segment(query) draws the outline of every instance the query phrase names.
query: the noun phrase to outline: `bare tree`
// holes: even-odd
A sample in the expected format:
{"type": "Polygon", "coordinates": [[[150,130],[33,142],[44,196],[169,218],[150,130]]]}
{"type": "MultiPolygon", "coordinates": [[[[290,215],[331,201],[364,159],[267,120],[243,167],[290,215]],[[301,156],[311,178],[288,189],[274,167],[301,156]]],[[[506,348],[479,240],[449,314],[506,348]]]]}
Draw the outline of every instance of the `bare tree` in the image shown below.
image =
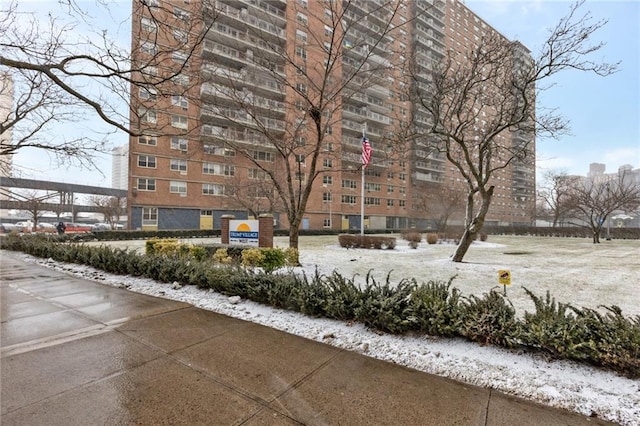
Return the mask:
{"type": "Polygon", "coordinates": [[[531,161],[533,154],[533,143],[536,135],[557,136],[567,131],[567,122],[552,110],[536,108],[536,93],[549,89],[548,78],[566,70],[590,71],[604,77],[616,71],[617,65],[592,62],[588,57],[602,48],[602,43],[591,44],[592,37],[607,21],[592,23],[590,14],[579,16],[580,2],[571,6],[567,15],[552,29],[539,55],[534,60],[519,42],[511,42],[495,32],[486,33],[476,44],[464,52],[449,51],[445,59],[435,65],[430,79],[424,79],[415,69],[411,74],[415,82],[412,86],[414,96],[430,123],[427,136],[433,149],[444,154],[461,175],[467,186],[465,231],[452,258],[454,262],[461,262],[469,247],[483,227],[493,196],[495,174],[519,162],[531,161]]]}
{"type": "Polygon", "coordinates": [[[449,185],[442,184],[437,186],[433,185],[422,191],[416,197],[417,207],[429,218],[434,220],[437,230],[442,233],[447,233],[449,221],[455,216],[462,216],[464,212],[465,202],[466,198],[464,188],[456,188],[449,185]]]}
{"type": "MultiPolygon", "coordinates": [[[[394,70],[391,34],[400,28],[399,11],[403,3],[398,0],[361,4],[324,0],[308,2],[292,2],[288,4],[298,12],[298,27],[305,29],[289,35],[295,42],[285,44],[283,40],[248,27],[246,34],[262,47],[242,57],[252,65],[239,71],[222,65],[205,70],[204,92],[225,100],[204,106],[203,120],[228,123],[223,127],[204,125],[204,133],[217,138],[245,159],[250,173],[263,173],[271,183],[289,223],[289,246],[298,247],[299,231],[311,192],[319,175],[335,173],[340,170],[360,170],[361,137],[353,137],[345,143],[345,137],[338,139],[338,129],[361,129],[367,120],[367,112],[364,107],[353,113],[362,117],[362,121],[344,120],[342,115],[344,100],[364,96],[367,88],[375,84],[388,89],[388,78],[394,70]],[[282,93],[281,100],[276,101],[245,89],[245,80],[282,93]],[[368,18],[387,24],[375,29],[363,24],[368,18]]],[[[378,126],[376,133],[385,134],[384,126],[378,126]]],[[[379,146],[384,146],[382,141],[377,141],[379,146]]]]}
{"type": "Polygon", "coordinates": [[[100,196],[96,195],[89,197],[89,204],[95,206],[99,209],[98,210],[103,216],[105,222],[109,223],[109,224],[113,230],[120,219],[120,217],[126,215],[126,199],[121,197],[107,196],[100,196]]]}
{"type": "Polygon", "coordinates": [[[46,202],[58,194],[43,194],[36,191],[29,191],[21,194],[13,193],[14,200],[18,202],[18,210],[24,211],[30,215],[33,222],[33,227],[30,231],[35,231],[40,220],[49,209],[50,204],[46,202]]]}
{"type": "MultiPolygon", "coordinates": [[[[167,40],[158,38],[157,33],[173,33],[172,21],[186,17],[177,15],[172,6],[163,7],[159,1],[135,0],[132,7],[148,9],[146,21],[133,23],[134,31],[151,33],[144,45],[131,47],[127,38],[119,38],[118,27],[128,34],[131,30],[130,15],[120,22],[114,21],[113,8],[122,6],[99,0],[88,4],[72,0],[61,2],[47,16],[26,2],[11,0],[0,5],[0,65],[13,80],[15,101],[13,109],[8,116],[0,118],[0,134],[13,130],[13,140],[0,139],[0,155],[7,155],[28,147],[45,150],[54,154],[60,163],[75,162],[83,166],[91,166],[93,155],[100,152],[109,152],[108,135],[91,134],[70,137],[51,133],[53,124],[80,122],[91,116],[97,117],[115,131],[135,136],[141,132],[137,123],[149,112],[143,108],[133,108],[130,103],[130,93],[154,98],[193,93],[191,89],[175,83],[175,77],[181,75],[186,64],[198,49],[209,27],[204,22],[212,23],[215,9],[207,6],[209,2],[198,2],[200,8],[188,18],[192,27],[186,35],[167,40]],[[167,64],[167,58],[177,51],[184,60],[181,64],[167,64]]],[[[155,131],[163,132],[167,124],[158,121],[155,131]]],[[[7,78],[1,84],[9,84],[7,78]]]]}
{"type": "Polygon", "coordinates": [[[552,226],[555,227],[561,222],[567,219],[567,215],[571,212],[572,208],[570,201],[571,192],[582,179],[577,176],[571,176],[565,171],[559,171],[549,170],[543,174],[544,181],[541,188],[538,192],[538,196],[543,208],[550,213],[552,220],[552,226]]]}
{"type": "Polygon", "coordinates": [[[602,229],[608,222],[612,213],[618,210],[623,210],[629,212],[633,211],[640,206],[640,185],[623,172],[618,174],[617,178],[612,180],[594,180],[589,178],[573,182],[568,195],[569,201],[573,215],[584,222],[575,224],[591,230],[594,243],[599,243],[602,229]]]}
{"type": "Polygon", "coordinates": [[[274,189],[273,183],[262,174],[262,179],[249,179],[237,178],[231,183],[225,184],[225,193],[229,198],[229,203],[231,207],[239,208],[247,210],[254,218],[258,218],[262,214],[275,214],[279,204],[279,199],[274,189]]]}

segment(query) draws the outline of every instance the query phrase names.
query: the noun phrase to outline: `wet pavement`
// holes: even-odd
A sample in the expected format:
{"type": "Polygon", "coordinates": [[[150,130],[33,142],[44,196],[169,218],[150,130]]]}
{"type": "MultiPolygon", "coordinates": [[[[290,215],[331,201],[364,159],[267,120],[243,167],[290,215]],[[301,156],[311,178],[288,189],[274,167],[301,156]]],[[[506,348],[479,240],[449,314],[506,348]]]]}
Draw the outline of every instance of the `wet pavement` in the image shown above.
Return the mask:
{"type": "Polygon", "coordinates": [[[0,353],[1,425],[18,425],[270,425],[604,425],[610,423],[514,398],[490,389],[472,386],[371,358],[255,324],[196,308],[184,303],[139,294],[93,282],[3,256],[0,266],[1,314],[0,353]]]}

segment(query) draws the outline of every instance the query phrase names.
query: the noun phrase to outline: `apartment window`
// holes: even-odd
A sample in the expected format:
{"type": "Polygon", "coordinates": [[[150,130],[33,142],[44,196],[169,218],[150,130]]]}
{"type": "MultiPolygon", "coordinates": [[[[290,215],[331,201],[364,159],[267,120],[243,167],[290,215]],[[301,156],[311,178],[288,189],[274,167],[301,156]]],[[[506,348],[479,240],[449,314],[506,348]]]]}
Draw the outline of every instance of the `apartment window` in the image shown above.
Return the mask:
{"type": "Polygon", "coordinates": [[[307,15],[303,14],[304,13],[297,12],[297,14],[296,18],[298,22],[306,26],[308,23],[308,19],[307,15]]]}
{"type": "Polygon", "coordinates": [[[331,202],[332,200],[332,193],[330,192],[323,192],[323,202],[331,202]]]}
{"type": "Polygon", "coordinates": [[[219,184],[214,184],[208,183],[202,185],[202,191],[203,195],[224,195],[224,186],[219,184]]]}
{"type": "Polygon", "coordinates": [[[138,143],[143,145],[156,146],[157,146],[157,136],[153,135],[143,135],[138,137],[138,143]]]}
{"type": "Polygon", "coordinates": [[[213,210],[201,210],[200,212],[200,216],[213,216],[213,210]]]}
{"type": "Polygon", "coordinates": [[[137,189],[143,191],[155,191],[156,189],[156,181],[155,179],[145,178],[138,178],[137,183],[137,189]]]}
{"type": "Polygon", "coordinates": [[[188,109],[188,101],[186,97],[185,96],[173,95],[171,99],[172,105],[177,106],[178,106],[184,109],[188,109]]]}
{"type": "Polygon", "coordinates": [[[187,183],[183,181],[170,181],[170,193],[177,193],[182,195],[186,195],[187,193],[187,183]]]}
{"type": "Polygon", "coordinates": [[[399,173],[399,179],[404,182],[405,180],[406,182],[406,174],[404,173],[399,173]]]}
{"type": "Polygon", "coordinates": [[[144,31],[151,32],[156,32],[157,30],[157,25],[155,21],[147,17],[142,17],[141,20],[141,26],[144,31]]]}
{"type": "Polygon", "coordinates": [[[305,48],[301,47],[296,47],[295,52],[296,56],[300,57],[302,60],[306,61],[307,57],[307,53],[305,48]]]}
{"type": "Polygon", "coordinates": [[[308,5],[308,0],[297,0],[297,2],[302,8],[307,9],[308,5]]]}
{"type": "Polygon", "coordinates": [[[388,193],[393,193],[394,191],[394,186],[392,185],[388,185],[387,190],[388,193]]]}
{"type": "Polygon", "coordinates": [[[208,163],[203,163],[203,174],[217,175],[230,176],[235,176],[235,167],[232,165],[221,164],[215,163],[210,163],[206,162],[208,163]]]}
{"type": "Polygon", "coordinates": [[[173,32],[173,36],[175,40],[181,43],[186,43],[188,39],[188,33],[185,31],[178,29],[174,29],[173,32]]]}
{"type": "Polygon", "coordinates": [[[333,166],[333,164],[332,159],[324,159],[323,162],[323,167],[326,168],[332,168],[333,166]]]}
{"type": "Polygon", "coordinates": [[[186,172],[187,170],[187,161],[182,159],[171,159],[170,162],[170,170],[175,171],[186,172]]]}
{"type": "Polygon", "coordinates": [[[344,204],[356,204],[356,199],[357,197],[353,195],[342,195],[341,198],[341,203],[344,204]]]}
{"type": "Polygon", "coordinates": [[[332,152],[334,148],[333,147],[333,143],[329,143],[331,142],[327,143],[326,142],[325,151],[330,152],[332,152]]]}
{"type": "Polygon", "coordinates": [[[142,69],[142,73],[148,76],[158,76],[158,68],[155,66],[147,66],[142,69]]]}
{"type": "Polygon", "coordinates": [[[333,181],[332,176],[326,175],[324,175],[323,178],[323,185],[332,185],[333,181]]]}
{"type": "Polygon", "coordinates": [[[157,208],[150,207],[146,207],[142,209],[142,226],[157,226],[158,222],[158,212],[157,208]]]}
{"type": "Polygon", "coordinates": [[[394,205],[394,200],[392,199],[387,199],[387,207],[393,207],[394,205]]]}
{"type": "Polygon", "coordinates": [[[139,113],[140,117],[140,121],[154,124],[157,123],[157,112],[153,109],[144,108],[140,108],[139,113]]]}
{"type": "Polygon", "coordinates": [[[265,171],[259,169],[251,168],[252,169],[248,169],[248,177],[251,179],[264,180],[268,177],[265,171]]]}
{"type": "Polygon", "coordinates": [[[381,184],[375,183],[365,183],[365,190],[369,192],[377,192],[381,191],[381,184]]]}
{"type": "Polygon", "coordinates": [[[307,42],[308,38],[307,33],[298,29],[296,31],[296,39],[305,43],[307,42]]]}
{"type": "Polygon", "coordinates": [[[138,166],[144,168],[156,168],[156,158],[155,156],[145,155],[138,155],[138,166]]]}
{"type": "Polygon", "coordinates": [[[405,193],[406,195],[406,188],[404,187],[400,187],[399,189],[399,193],[404,195],[405,193]]]}
{"type": "Polygon", "coordinates": [[[188,127],[188,118],[187,116],[177,115],[172,115],[171,118],[171,123],[172,127],[183,129],[187,129],[188,127]]]}
{"type": "Polygon", "coordinates": [[[188,54],[182,51],[177,50],[172,53],[172,57],[173,61],[179,64],[185,64],[188,58],[188,54]]]}
{"type": "Polygon", "coordinates": [[[393,179],[394,177],[394,172],[389,171],[388,173],[387,171],[387,179],[393,179]]]}
{"type": "Polygon", "coordinates": [[[306,94],[307,88],[305,84],[301,83],[297,83],[296,86],[296,91],[297,91],[302,94],[306,94]]]}
{"type": "Polygon", "coordinates": [[[253,151],[253,159],[260,161],[274,162],[275,160],[275,154],[271,152],[259,151],[253,151]]]}
{"type": "Polygon", "coordinates": [[[141,87],[139,89],[139,95],[140,99],[153,101],[157,100],[157,90],[153,88],[149,88],[141,87]]]}
{"type": "Polygon", "coordinates": [[[185,21],[188,21],[190,16],[188,12],[184,10],[177,7],[174,7],[174,16],[178,19],[185,21]]]}
{"type": "Polygon", "coordinates": [[[405,200],[399,200],[399,206],[404,208],[406,204],[405,200]]]}
{"type": "Polygon", "coordinates": [[[333,28],[329,26],[325,25],[324,28],[324,35],[328,37],[332,35],[333,33],[333,28]]]}
{"type": "Polygon", "coordinates": [[[355,189],[357,188],[357,182],[353,180],[342,180],[342,188],[355,189]]]}
{"type": "Polygon", "coordinates": [[[305,163],[305,155],[301,154],[296,154],[295,156],[296,162],[301,164],[304,165],[305,163]]]}
{"type": "Polygon", "coordinates": [[[381,206],[381,202],[380,198],[374,197],[365,197],[364,202],[365,205],[381,206]]]}
{"type": "Polygon", "coordinates": [[[184,138],[176,137],[175,136],[171,138],[171,146],[170,144],[171,149],[174,149],[183,151],[187,151],[188,145],[188,140],[184,138]]]}
{"type": "Polygon", "coordinates": [[[156,44],[150,41],[143,41],[140,48],[141,52],[152,56],[157,54],[157,48],[156,44]]]}
{"type": "Polygon", "coordinates": [[[323,226],[324,228],[328,228],[331,227],[331,219],[323,219],[323,226]]]}
{"type": "Polygon", "coordinates": [[[331,135],[333,134],[332,127],[333,126],[327,125],[325,129],[325,135],[331,135]]]}
{"type": "Polygon", "coordinates": [[[171,79],[175,84],[183,86],[187,86],[189,83],[189,78],[187,75],[179,74],[171,78],[171,79]]]}

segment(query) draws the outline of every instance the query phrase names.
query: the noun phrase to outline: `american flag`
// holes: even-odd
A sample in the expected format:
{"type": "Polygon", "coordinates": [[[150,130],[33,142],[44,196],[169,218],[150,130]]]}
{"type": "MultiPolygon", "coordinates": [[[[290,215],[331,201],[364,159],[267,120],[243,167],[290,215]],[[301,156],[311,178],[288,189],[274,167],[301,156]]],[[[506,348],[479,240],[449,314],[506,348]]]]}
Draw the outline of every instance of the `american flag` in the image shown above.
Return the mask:
{"type": "Polygon", "coordinates": [[[363,136],[362,141],[362,157],[361,155],[363,167],[365,167],[370,163],[371,159],[372,152],[372,148],[367,138],[363,136]]]}

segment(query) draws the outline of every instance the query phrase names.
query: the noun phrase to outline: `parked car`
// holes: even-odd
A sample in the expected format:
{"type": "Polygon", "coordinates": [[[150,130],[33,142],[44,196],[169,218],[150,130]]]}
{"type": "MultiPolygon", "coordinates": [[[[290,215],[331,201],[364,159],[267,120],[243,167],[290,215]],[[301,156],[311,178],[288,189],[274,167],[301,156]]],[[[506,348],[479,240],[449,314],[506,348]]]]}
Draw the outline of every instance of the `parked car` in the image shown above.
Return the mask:
{"type": "Polygon", "coordinates": [[[33,223],[30,221],[23,221],[21,222],[17,222],[15,225],[20,228],[21,232],[32,232],[33,230],[33,223]]]}
{"type": "Polygon", "coordinates": [[[65,228],[65,233],[74,233],[91,232],[92,230],[92,225],[88,224],[65,222],[66,230],[65,228]]]}
{"type": "Polygon", "coordinates": [[[111,230],[111,226],[107,223],[97,223],[92,226],[92,231],[104,231],[111,230]]]}
{"type": "Polygon", "coordinates": [[[40,232],[53,233],[57,232],[56,227],[56,226],[50,223],[43,222],[36,224],[36,232],[40,232]]]}
{"type": "Polygon", "coordinates": [[[13,232],[22,232],[23,227],[16,225],[18,224],[5,223],[1,223],[0,226],[0,234],[7,234],[13,232]]]}

